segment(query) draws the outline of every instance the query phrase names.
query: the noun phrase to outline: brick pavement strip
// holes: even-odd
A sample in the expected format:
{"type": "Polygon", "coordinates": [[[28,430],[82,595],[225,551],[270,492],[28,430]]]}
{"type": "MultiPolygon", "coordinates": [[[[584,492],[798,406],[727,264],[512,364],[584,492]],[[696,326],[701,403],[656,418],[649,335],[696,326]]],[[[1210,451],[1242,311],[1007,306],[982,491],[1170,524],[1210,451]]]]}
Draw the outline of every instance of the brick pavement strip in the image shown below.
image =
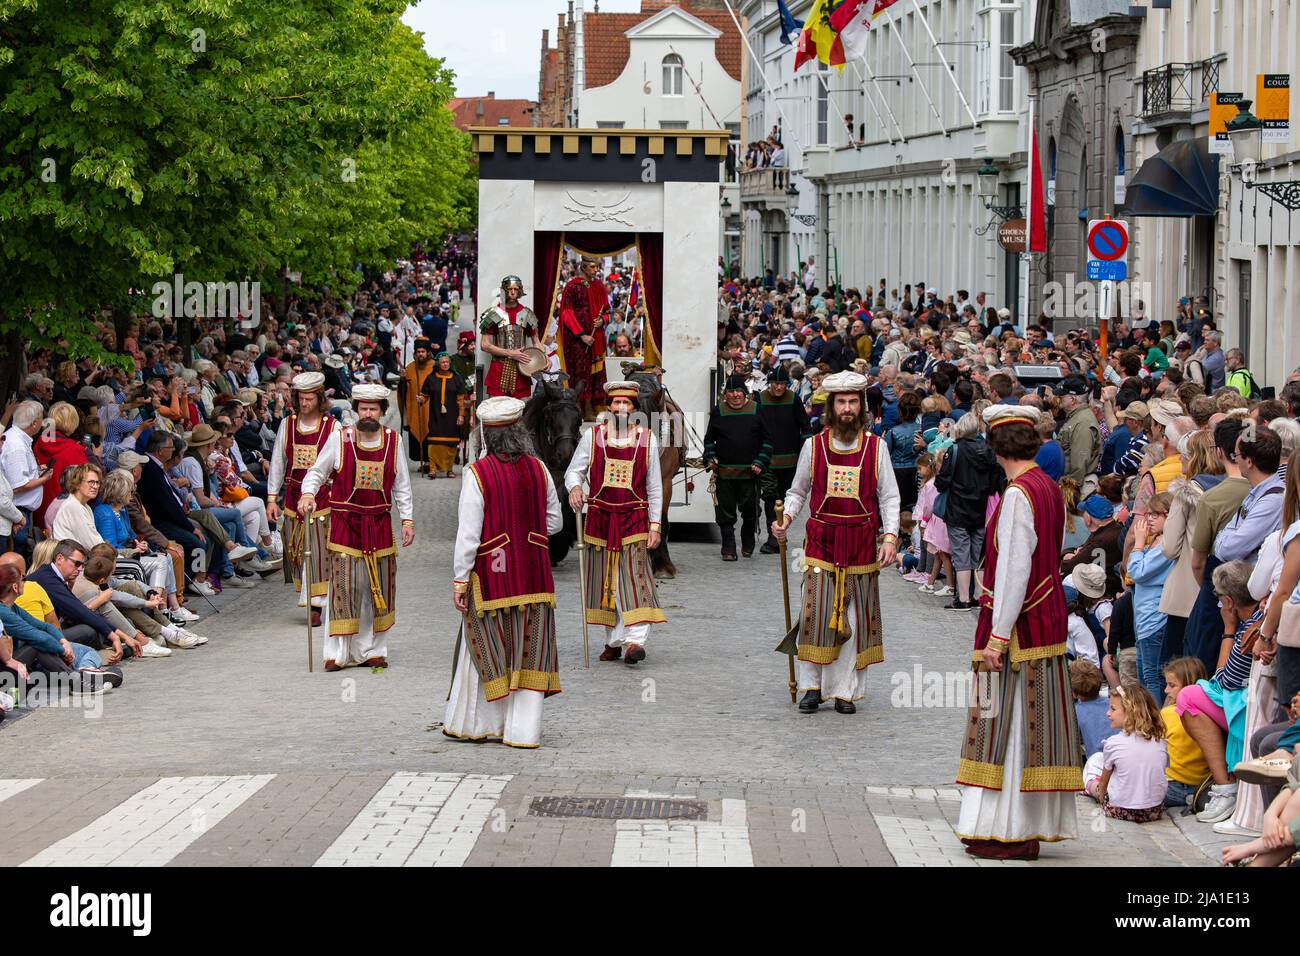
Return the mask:
{"type": "MultiPolygon", "coordinates": [[[[648,793],[742,802],[754,865],[894,864],[895,858],[876,817],[956,820],[953,780],[967,708],[954,687],[968,671],[974,616],[949,611],[890,571],[881,575],[886,661],[873,667],[857,716],[797,714],[788,697],[784,660],[772,651],[783,632],[778,558],[763,555],[724,565],[707,529],[672,528],[679,578],[660,584],[670,623],[652,627],[643,664],[582,663],[576,561],[571,557],[556,570],[562,693],[546,702],[542,748],[530,751],[452,741],[439,732],[456,628],[448,581],[459,481],[415,482],[417,543],[399,555],[397,624],[390,634],[390,669],[379,674],[353,669],[329,675],[320,669],[321,634],[315,634],[317,670],[304,669],[305,620],[288,588],[273,576],[251,591],[224,594],[195,630],[212,638],[205,647],[127,665],[125,685],[105,696],[98,720],[81,708],[49,707],[1,729],[8,778],[45,780],[2,801],[7,818],[22,821],[0,838],[7,859],[23,860],[89,824],[108,808],[167,776],[277,775],[275,779],[173,854],[172,862],[244,865],[316,862],[345,834],[396,773],[508,778],[475,841],[426,847],[439,860],[450,847],[469,865],[610,863],[619,831],[614,821],[542,820],[526,814],[527,795],[648,793]]],[[[1130,823],[1093,833],[1082,815],[1083,839],[1043,855],[1066,862],[1206,863],[1218,852],[1199,824],[1179,820],[1130,836],[1130,823]]],[[[481,814],[477,795],[466,796],[466,812],[481,814]]],[[[589,638],[597,651],[605,634],[596,627],[589,638]]]]}

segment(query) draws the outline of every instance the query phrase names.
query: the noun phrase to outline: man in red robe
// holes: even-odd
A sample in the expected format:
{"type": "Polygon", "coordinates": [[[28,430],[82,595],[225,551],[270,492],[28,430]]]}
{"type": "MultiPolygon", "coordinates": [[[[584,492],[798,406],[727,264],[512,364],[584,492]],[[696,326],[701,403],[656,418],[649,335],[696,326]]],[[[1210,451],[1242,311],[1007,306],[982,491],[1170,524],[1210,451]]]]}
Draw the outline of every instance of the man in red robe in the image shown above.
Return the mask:
{"type": "Polygon", "coordinates": [[[601,259],[583,257],[580,275],[567,282],[561,296],[560,319],[557,328],[564,368],[570,387],[580,390],[580,399],[588,420],[594,420],[596,411],[603,405],[605,377],[605,350],[604,327],[609,320],[610,310],[607,292],[600,276],[601,259]]]}

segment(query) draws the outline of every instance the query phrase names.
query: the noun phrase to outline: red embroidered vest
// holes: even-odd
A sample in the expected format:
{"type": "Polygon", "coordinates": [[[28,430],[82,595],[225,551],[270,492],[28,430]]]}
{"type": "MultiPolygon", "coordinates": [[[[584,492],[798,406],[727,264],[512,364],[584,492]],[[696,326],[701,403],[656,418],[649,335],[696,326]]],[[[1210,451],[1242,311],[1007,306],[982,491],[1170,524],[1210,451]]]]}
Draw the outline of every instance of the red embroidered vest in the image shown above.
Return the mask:
{"type": "MultiPolygon", "coordinates": [[[[284,462],[285,474],[283,487],[285,509],[295,514],[303,480],[309,468],[314,465],[320,451],[325,445],[335,426],[335,421],[331,416],[322,414],[315,432],[303,432],[298,429],[298,415],[290,415],[286,425],[285,458],[284,462]]],[[[316,513],[321,514],[330,508],[329,484],[323,484],[316,494],[316,513]]]]}
{"type": "Polygon", "coordinates": [[[391,522],[392,494],[398,462],[397,453],[399,441],[391,429],[382,429],[383,442],[371,450],[360,445],[355,425],[341,429],[339,445],[339,460],[331,488],[330,544],[340,546],[336,549],[365,555],[393,551],[395,547],[391,522]]]}
{"type": "MultiPolygon", "coordinates": [[[[1065,513],[1061,489],[1041,468],[1034,466],[1010,483],[1026,494],[1032,509],[1037,545],[1031,561],[1029,579],[1023,605],[1015,626],[1016,640],[1020,653],[1013,655],[1014,659],[1037,658],[1065,652],[1067,628],[1067,612],[1059,565],[1059,556],[1063,540],[1065,513]]],[[[986,527],[982,582],[985,593],[981,598],[975,638],[975,651],[981,651],[986,647],[992,632],[992,612],[999,550],[996,530],[1005,494],[986,527]]],[[[997,635],[1009,639],[1012,635],[997,635]]]]}
{"type": "Polygon", "coordinates": [[[480,615],[503,608],[540,603],[554,606],[555,600],[547,531],[547,487],[545,469],[538,459],[527,455],[512,464],[490,455],[469,466],[484,497],[484,514],[481,540],[471,577],[475,606],[480,615]]]}
{"type": "Polygon", "coordinates": [[[584,535],[611,550],[619,550],[626,544],[647,538],[649,529],[648,504],[649,430],[643,426],[636,426],[634,441],[625,447],[618,447],[608,443],[609,424],[602,422],[594,430],[592,456],[588,474],[589,508],[584,535]]]}
{"type": "Polygon", "coordinates": [[[814,437],[812,446],[810,514],[806,527],[805,558],[812,567],[843,569],[851,573],[865,573],[876,570],[876,540],[881,527],[877,495],[878,437],[864,431],[855,450],[844,453],[835,451],[831,444],[831,429],[826,429],[814,437]]]}

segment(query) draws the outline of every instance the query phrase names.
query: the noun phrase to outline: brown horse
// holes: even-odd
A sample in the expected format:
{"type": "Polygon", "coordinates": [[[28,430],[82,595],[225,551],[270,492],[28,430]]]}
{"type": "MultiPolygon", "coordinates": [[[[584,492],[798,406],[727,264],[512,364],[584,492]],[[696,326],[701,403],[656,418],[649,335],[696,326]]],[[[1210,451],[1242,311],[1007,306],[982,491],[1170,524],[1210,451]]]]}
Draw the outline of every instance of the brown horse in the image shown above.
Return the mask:
{"type": "Polygon", "coordinates": [[[674,578],[677,572],[669,553],[668,544],[670,526],[668,517],[673,490],[674,479],[683,466],[685,453],[685,420],[682,410],[668,394],[662,383],[662,367],[630,364],[623,367],[628,381],[635,382],[639,388],[639,411],[649,417],[656,430],[656,438],[659,443],[659,467],[663,491],[660,545],[649,552],[653,572],[657,577],[674,578]]]}

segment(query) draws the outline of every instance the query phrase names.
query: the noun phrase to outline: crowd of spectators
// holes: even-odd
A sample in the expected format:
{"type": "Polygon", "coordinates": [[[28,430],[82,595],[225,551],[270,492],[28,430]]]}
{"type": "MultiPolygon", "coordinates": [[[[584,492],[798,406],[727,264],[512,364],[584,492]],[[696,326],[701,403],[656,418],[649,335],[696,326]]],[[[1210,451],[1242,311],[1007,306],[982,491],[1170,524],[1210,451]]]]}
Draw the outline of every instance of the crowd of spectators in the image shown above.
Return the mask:
{"type": "Polygon", "coordinates": [[[393,382],[418,337],[438,338],[439,347],[456,328],[463,296],[471,291],[473,257],[450,245],[438,256],[399,263],[395,271],[371,277],[348,299],[291,297],[280,303],[262,299],[260,318],[193,316],[186,331],[171,316],[134,316],[119,326],[106,314],[96,328],[100,342],[118,361],[75,359],[53,347],[29,350],[16,395],[5,405],[0,424],[0,679],[12,693],[0,693],[0,718],[38,681],[58,682],[70,693],[97,694],[122,683],[126,662],[200,647],[209,641],[197,623],[223,590],[252,588],[282,569],[284,545],[267,514],[269,459],[281,421],[293,411],[290,381],[299,371],[323,372],[333,415],[344,416],[354,382],[393,382]]]}
{"type": "Polygon", "coordinates": [[[717,344],[720,376],[743,373],[758,392],[777,365],[786,367],[816,429],[825,403],[818,387],[823,375],[854,368],[872,382],[866,397],[903,493],[903,528],[912,541],[899,555],[898,572],[956,612],[978,609],[984,528],[996,508],[1005,478],[984,437],[982,411],[991,404],[1029,404],[1041,411],[1039,465],[1060,485],[1067,516],[1060,571],[1069,606],[1068,647],[1085,751],[1087,789],[1111,816],[1140,821],[1158,818],[1168,806],[1243,842],[1224,861],[1276,865],[1291,856],[1300,826],[1296,719],[1300,698],[1300,439],[1300,368],[1272,388],[1261,387],[1238,349],[1225,350],[1205,300],[1182,299],[1170,319],[1111,322],[1104,341],[1096,322],[1023,321],[985,292],[942,295],[923,281],[896,287],[818,289],[814,271],[804,266],[792,275],[720,279],[717,344]]]}

